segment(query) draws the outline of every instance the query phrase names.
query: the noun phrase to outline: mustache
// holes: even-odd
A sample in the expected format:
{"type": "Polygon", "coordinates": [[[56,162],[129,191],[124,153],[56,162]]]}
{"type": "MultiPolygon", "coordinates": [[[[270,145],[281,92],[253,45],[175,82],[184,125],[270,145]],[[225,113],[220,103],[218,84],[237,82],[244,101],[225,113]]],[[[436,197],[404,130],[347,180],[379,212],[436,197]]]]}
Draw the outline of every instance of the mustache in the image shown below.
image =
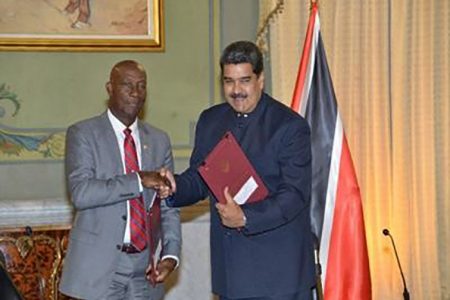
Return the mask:
{"type": "Polygon", "coordinates": [[[229,96],[233,99],[241,98],[243,99],[247,98],[247,94],[243,93],[231,93],[229,96]]]}

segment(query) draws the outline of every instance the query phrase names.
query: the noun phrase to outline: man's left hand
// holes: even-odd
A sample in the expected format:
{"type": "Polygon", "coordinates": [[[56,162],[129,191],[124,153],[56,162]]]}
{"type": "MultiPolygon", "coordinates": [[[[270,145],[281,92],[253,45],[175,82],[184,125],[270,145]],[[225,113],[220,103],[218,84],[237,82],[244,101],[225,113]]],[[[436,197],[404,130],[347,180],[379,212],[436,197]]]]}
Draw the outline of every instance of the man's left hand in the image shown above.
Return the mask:
{"type": "Polygon", "coordinates": [[[146,271],[146,276],[147,280],[152,281],[152,278],[155,284],[164,282],[165,280],[175,268],[177,264],[176,260],[172,258],[166,258],[166,259],[159,261],[157,265],[156,270],[152,270],[152,269],[151,265],[149,265],[146,271]]]}
{"type": "Polygon", "coordinates": [[[228,187],[224,188],[224,193],[226,200],[226,204],[218,203],[215,205],[217,209],[221,219],[223,225],[232,228],[240,228],[245,226],[245,221],[244,214],[241,208],[233,199],[229,192],[228,187]]]}

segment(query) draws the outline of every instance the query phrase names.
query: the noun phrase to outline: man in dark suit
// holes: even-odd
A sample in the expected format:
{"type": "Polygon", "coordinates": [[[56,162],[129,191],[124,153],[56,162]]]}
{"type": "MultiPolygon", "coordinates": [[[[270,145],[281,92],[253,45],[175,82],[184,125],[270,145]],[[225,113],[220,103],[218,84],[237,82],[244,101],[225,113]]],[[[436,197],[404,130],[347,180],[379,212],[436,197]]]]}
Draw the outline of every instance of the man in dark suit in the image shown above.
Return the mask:
{"type": "Polygon", "coordinates": [[[227,102],[212,107],[202,112],[196,127],[195,145],[190,161],[190,167],[183,173],[174,177],[168,170],[165,175],[171,180],[174,194],[166,200],[169,206],[183,206],[190,205],[209,196],[211,200],[211,256],[213,293],[220,295],[220,299],[261,299],[288,300],[311,299],[311,288],[315,285],[313,251],[309,212],[311,185],[311,163],[310,132],[307,122],[300,116],[262,91],[264,84],[263,61],[262,54],[254,43],[241,41],[230,44],[223,52],[220,63],[222,72],[223,91],[227,102]],[[239,206],[225,188],[226,204],[218,203],[197,171],[198,167],[227,131],[231,131],[237,139],[243,150],[269,190],[269,196],[261,201],[239,206]]]}
{"type": "MultiPolygon", "coordinates": [[[[154,170],[165,167],[173,170],[173,160],[169,138],[166,133],[146,123],[140,121],[137,117],[146,99],[146,72],[138,62],[128,60],[117,63],[111,71],[110,81],[105,85],[109,95],[108,110],[101,115],[76,123],[68,128],[66,140],[66,172],[69,192],[76,212],[70,234],[70,241],[64,264],[60,288],[62,293],[80,299],[140,299],[151,300],[160,299],[164,292],[162,284],[152,287],[145,277],[149,271],[149,242],[147,234],[151,221],[145,217],[150,208],[157,206],[159,202],[154,189],[161,189],[161,195],[169,190],[164,185],[164,178],[157,173],[143,170],[154,170]]],[[[170,208],[161,202],[162,258],[153,272],[156,276],[156,282],[160,283],[164,281],[177,265],[181,244],[180,222],[178,209],[170,208]]]]}

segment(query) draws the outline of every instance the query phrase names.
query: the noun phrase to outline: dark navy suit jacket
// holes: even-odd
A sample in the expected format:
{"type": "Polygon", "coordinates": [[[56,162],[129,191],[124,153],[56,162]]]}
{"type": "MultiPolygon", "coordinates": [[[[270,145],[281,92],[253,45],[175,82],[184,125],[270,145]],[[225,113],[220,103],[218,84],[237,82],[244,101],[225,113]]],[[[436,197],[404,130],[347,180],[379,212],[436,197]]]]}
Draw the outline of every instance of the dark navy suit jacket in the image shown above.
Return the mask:
{"type": "Polygon", "coordinates": [[[271,296],[291,294],[311,288],[314,284],[314,264],[309,212],[311,183],[311,161],[310,132],[307,122],[296,113],[264,93],[254,111],[247,115],[237,114],[229,104],[225,103],[214,106],[202,112],[196,128],[195,145],[188,170],[176,176],[177,191],[168,202],[174,206],[186,206],[208,197],[211,199],[211,260],[213,293],[230,298],[239,298],[271,296]],[[241,206],[247,218],[246,226],[241,230],[231,229],[223,226],[214,205],[216,201],[197,171],[198,166],[228,130],[232,131],[242,148],[269,190],[269,196],[262,201],[241,206]]]}

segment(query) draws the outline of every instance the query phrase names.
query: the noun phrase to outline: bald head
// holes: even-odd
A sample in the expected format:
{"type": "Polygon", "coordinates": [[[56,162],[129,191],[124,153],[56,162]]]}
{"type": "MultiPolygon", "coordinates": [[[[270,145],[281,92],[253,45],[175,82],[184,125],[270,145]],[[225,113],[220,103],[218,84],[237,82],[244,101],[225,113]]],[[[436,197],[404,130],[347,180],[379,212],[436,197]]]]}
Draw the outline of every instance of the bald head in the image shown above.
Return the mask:
{"type": "Polygon", "coordinates": [[[137,70],[141,72],[146,76],[146,72],[143,66],[139,63],[133,60],[124,60],[115,64],[111,70],[110,75],[110,81],[114,80],[115,77],[120,76],[121,73],[125,70],[133,69],[137,70]]]}
{"type": "Polygon", "coordinates": [[[105,85],[109,95],[108,107],[111,111],[124,125],[129,126],[135,121],[146,99],[146,74],[143,66],[135,61],[129,60],[125,60],[116,64],[112,69],[110,75],[110,81],[105,85]]]}

